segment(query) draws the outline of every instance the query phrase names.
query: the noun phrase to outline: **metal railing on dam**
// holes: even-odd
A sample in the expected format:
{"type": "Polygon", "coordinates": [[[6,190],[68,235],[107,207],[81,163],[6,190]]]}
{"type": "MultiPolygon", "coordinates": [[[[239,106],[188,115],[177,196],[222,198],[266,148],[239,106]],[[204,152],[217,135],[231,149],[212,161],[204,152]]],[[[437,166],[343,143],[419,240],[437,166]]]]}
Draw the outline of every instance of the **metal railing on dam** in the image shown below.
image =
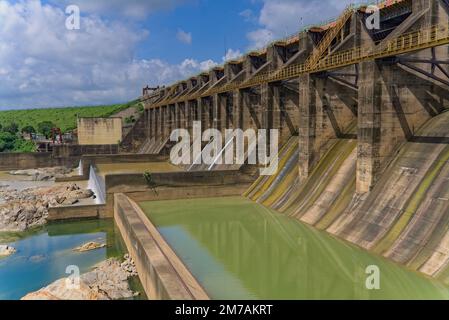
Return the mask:
{"type": "MultiPolygon", "coordinates": [[[[449,44],[449,25],[436,25],[429,28],[415,31],[407,33],[388,41],[381,46],[375,46],[357,47],[352,49],[327,56],[315,64],[303,63],[290,65],[279,70],[260,73],[249,80],[233,81],[222,86],[214,87],[206,91],[185,96],[166,99],[154,104],[150,104],[150,108],[156,108],[162,106],[176,103],[182,101],[191,100],[236,90],[248,88],[266,83],[271,83],[298,77],[303,74],[314,73],[331,70],[371,60],[385,58],[401,54],[409,53],[428,48],[449,44]]],[[[168,98],[171,95],[169,91],[168,98]]],[[[175,90],[174,86],[171,90],[175,90]]]]}

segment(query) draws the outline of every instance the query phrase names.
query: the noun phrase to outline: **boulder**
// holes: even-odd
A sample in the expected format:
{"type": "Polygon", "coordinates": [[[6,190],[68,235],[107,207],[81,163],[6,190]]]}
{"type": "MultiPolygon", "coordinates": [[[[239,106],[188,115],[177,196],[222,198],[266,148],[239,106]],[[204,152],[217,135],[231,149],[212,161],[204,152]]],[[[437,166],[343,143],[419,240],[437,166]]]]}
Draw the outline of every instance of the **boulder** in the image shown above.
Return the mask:
{"type": "Polygon", "coordinates": [[[106,244],[104,244],[96,242],[89,242],[87,243],[74,249],[74,251],[81,252],[85,252],[94,250],[106,247],[106,244]]]}
{"type": "Polygon", "coordinates": [[[0,245],[0,257],[3,257],[11,255],[15,253],[16,251],[16,249],[7,245],[0,245]]]}
{"type": "MultiPolygon", "coordinates": [[[[66,278],[58,280],[48,286],[25,296],[21,300],[108,300],[129,299],[134,297],[139,294],[134,292],[129,288],[128,279],[135,275],[123,269],[121,263],[115,259],[108,259],[98,265],[91,271],[80,276],[79,282],[66,278]]],[[[130,264],[132,260],[128,259],[130,264]]]]}
{"type": "Polygon", "coordinates": [[[44,225],[48,216],[48,211],[49,207],[66,206],[76,204],[79,200],[91,198],[95,194],[90,190],[84,190],[74,183],[67,183],[69,184],[50,187],[31,188],[20,191],[8,189],[0,189],[0,232],[5,231],[24,231],[30,228],[44,225]]]}

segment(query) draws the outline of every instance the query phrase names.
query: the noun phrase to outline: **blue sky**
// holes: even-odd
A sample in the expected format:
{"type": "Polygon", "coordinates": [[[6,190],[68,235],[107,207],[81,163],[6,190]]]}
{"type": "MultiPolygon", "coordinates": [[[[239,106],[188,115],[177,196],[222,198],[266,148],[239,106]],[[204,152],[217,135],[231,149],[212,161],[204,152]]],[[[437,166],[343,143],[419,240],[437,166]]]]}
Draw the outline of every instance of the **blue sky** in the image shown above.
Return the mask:
{"type": "Polygon", "coordinates": [[[349,1],[343,0],[127,0],[0,0],[0,109],[109,104],[128,101],[137,97],[144,85],[167,84],[200,72],[254,48],[260,47],[273,40],[296,32],[304,25],[325,20],[339,14],[349,1]],[[79,6],[81,13],[81,30],[66,30],[65,25],[66,16],[65,7],[72,4],[79,6]]]}
{"type": "Polygon", "coordinates": [[[138,54],[140,58],[152,57],[164,57],[169,63],[178,63],[188,57],[193,57],[198,60],[204,60],[211,59],[218,62],[224,56],[225,47],[243,50],[248,44],[245,34],[254,28],[254,24],[247,21],[239,14],[249,7],[260,7],[260,3],[254,4],[249,0],[238,1],[234,0],[228,1],[195,1],[189,5],[183,5],[172,11],[161,12],[152,16],[144,22],[144,27],[149,30],[154,30],[146,42],[139,46],[138,54]],[[181,30],[192,35],[192,44],[184,43],[176,39],[176,34],[181,30]],[[217,18],[221,16],[225,19],[217,18]]]}

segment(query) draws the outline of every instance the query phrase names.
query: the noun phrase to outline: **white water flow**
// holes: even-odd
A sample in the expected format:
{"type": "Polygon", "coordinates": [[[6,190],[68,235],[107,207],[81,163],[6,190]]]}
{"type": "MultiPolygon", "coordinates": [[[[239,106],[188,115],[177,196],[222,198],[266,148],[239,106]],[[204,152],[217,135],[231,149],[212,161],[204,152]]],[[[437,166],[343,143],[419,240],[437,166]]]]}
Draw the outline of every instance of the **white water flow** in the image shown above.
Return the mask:
{"type": "Polygon", "coordinates": [[[95,169],[92,165],[90,168],[88,186],[89,190],[90,189],[95,193],[96,197],[96,204],[105,204],[106,202],[105,189],[105,182],[103,177],[97,174],[95,169]]]}
{"type": "Polygon", "coordinates": [[[81,176],[83,175],[83,165],[82,158],[79,162],[79,165],[77,169],[78,171],[78,175],[81,176]]]}

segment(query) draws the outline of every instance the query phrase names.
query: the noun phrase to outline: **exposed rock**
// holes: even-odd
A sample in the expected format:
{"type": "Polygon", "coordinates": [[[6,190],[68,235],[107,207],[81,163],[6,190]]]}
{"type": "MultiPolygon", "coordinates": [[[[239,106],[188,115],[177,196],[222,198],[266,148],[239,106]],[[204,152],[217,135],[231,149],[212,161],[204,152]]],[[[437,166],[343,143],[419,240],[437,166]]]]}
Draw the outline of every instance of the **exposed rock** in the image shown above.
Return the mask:
{"type": "Polygon", "coordinates": [[[81,252],[85,252],[94,250],[106,247],[106,244],[104,244],[96,242],[89,242],[87,243],[74,249],[74,251],[81,252]]]}
{"type": "Polygon", "coordinates": [[[54,207],[76,204],[79,200],[91,198],[94,194],[91,190],[84,190],[72,182],[70,184],[49,187],[45,187],[26,189],[21,191],[6,189],[0,189],[0,231],[24,231],[30,228],[45,224],[48,216],[48,208],[54,207]]]}
{"type": "Polygon", "coordinates": [[[132,276],[138,276],[138,273],[134,262],[128,253],[124,257],[125,260],[121,263],[121,268],[127,272],[132,276]]]}
{"type": "MultiPolygon", "coordinates": [[[[22,300],[106,300],[129,299],[139,294],[132,292],[128,283],[129,278],[135,276],[135,273],[127,271],[117,259],[109,259],[99,264],[91,271],[80,276],[79,286],[75,285],[70,279],[66,278],[58,280],[46,287],[35,292],[26,295],[22,300]]],[[[128,269],[128,264],[133,265],[132,261],[129,257],[125,261],[128,269]]]]}
{"type": "Polygon", "coordinates": [[[69,168],[65,167],[51,167],[47,168],[43,168],[23,170],[12,171],[8,173],[12,175],[17,175],[28,176],[32,177],[34,181],[46,181],[51,180],[55,178],[60,178],[67,177],[73,170],[69,168]]]}
{"type": "Polygon", "coordinates": [[[0,257],[3,257],[11,255],[15,253],[16,251],[16,249],[7,245],[0,245],[0,257]]]}

